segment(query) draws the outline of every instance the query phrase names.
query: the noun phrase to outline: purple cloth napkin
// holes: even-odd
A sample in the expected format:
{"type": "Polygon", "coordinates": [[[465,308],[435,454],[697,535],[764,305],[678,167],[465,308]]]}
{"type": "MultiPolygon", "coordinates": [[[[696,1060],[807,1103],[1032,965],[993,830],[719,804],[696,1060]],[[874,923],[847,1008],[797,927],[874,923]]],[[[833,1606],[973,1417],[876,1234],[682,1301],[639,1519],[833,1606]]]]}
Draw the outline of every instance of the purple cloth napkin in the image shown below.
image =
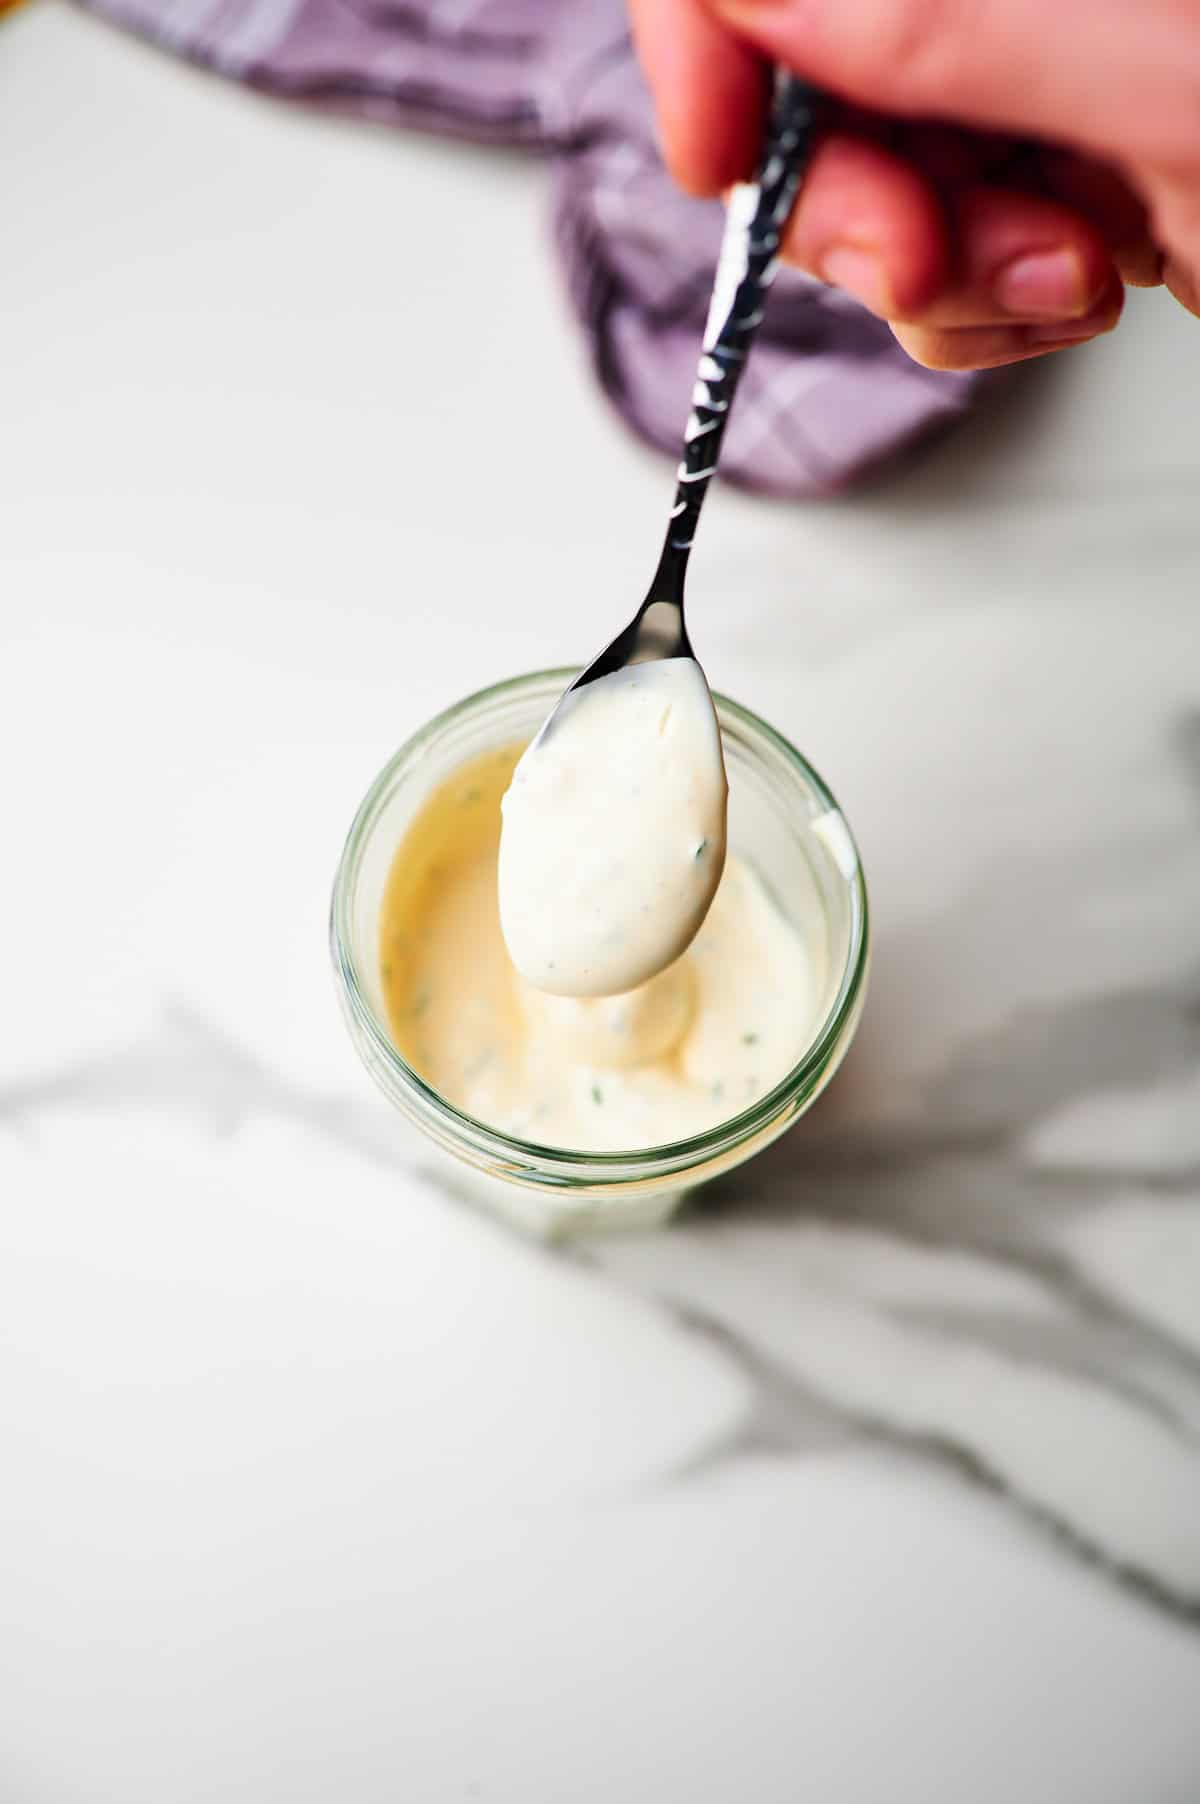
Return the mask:
{"type": "MultiPolygon", "coordinates": [[[[656,148],[650,98],[632,50],[623,0],[84,0],[98,13],[198,63],[270,93],[389,123],[493,142],[526,144],[550,153],[554,166],[554,229],[571,301],[588,338],[596,377],[619,411],[643,438],[674,455],[686,415],[723,218],[720,204],[686,198],[672,185],[656,148]]],[[[721,476],[751,487],[792,497],[831,492],[966,406],[976,386],[973,377],[928,372],[910,362],[884,327],[848,298],[795,271],[781,271],[725,437],[721,476]]]]}

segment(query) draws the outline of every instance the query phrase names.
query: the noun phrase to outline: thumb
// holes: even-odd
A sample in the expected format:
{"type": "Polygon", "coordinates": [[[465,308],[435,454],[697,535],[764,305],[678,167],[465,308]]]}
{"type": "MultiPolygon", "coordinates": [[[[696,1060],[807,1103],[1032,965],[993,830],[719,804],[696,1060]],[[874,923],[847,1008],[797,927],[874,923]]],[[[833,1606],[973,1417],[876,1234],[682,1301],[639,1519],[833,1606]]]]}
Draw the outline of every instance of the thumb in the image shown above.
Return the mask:
{"type": "Polygon", "coordinates": [[[1179,5],[1171,0],[1052,0],[702,0],[712,15],[733,33],[846,100],[892,115],[938,117],[968,125],[1063,139],[1104,152],[1125,136],[1120,148],[1150,155],[1177,139],[1182,119],[1163,117],[1163,70],[1179,57],[1179,5]],[[1125,128],[1136,121],[1139,142],[1130,145],[1125,128]]]}

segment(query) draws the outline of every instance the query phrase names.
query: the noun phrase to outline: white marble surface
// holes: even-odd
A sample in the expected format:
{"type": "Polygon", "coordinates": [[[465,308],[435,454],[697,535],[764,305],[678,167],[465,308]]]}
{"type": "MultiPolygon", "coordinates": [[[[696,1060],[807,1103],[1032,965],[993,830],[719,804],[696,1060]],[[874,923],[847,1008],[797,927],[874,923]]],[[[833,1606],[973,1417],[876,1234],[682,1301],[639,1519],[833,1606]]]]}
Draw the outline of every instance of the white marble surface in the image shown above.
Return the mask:
{"type": "Polygon", "coordinates": [[[796,736],[837,788],[865,846],[879,932],[873,1002],[846,1073],[803,1127],[671,1233],[553,1255],[462,1209],[421,1176],[426,1156],[370,1090],[338,1022],[323,942],[328,882],[348,815],[383,757],[434,708],[502,673],[581,656],[644,577],[670,478],[610,419],[588,384],[546,257],[536,165],[298,116],[186,72],[47,0],[0,27],[0,165],[5,170],[0,356],[0,736],[4,757],[6,977],[0,1047],[0,1791],[5,1804],[440,1804],[478,1798],[506,1803],[1195,1804],[1200,1772],[1200,329],[1157,296],[1138,299],[1121,334],[1014,392],[898,480],[850,503],[802,510],[714,495],[695,569],[694,630],[715,678],[796,736]],[[517,398],[508,455],[488,469],[462,457],[475,423],[517,398]]]}

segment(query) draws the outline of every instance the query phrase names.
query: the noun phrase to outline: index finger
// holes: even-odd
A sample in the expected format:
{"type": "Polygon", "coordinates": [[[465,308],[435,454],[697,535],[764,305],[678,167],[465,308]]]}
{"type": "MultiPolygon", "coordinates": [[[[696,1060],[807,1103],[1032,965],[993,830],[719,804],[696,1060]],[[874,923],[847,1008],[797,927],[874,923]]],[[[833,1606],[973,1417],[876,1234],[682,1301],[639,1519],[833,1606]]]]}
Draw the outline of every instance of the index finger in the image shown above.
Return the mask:
{"type": "Polygon", "coordinates": [[[687,190],[698,195],[713,195],[752,174],[766,105],[767,68],[760,54],[691,0],[629,0],[635,45],[653,91],[665,159],[676,180],[687,190]]]}

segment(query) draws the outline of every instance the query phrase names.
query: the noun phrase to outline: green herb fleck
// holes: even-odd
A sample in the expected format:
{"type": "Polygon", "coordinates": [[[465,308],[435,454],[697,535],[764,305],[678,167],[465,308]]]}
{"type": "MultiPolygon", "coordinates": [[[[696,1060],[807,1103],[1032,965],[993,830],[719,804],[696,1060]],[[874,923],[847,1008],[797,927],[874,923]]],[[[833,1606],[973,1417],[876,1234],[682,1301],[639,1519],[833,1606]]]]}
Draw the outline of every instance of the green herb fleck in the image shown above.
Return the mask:
{"type": "Polygon", "coordinates": [[[707,851],[709,844],[709,840],[704,837],[699,843],[694,853],[694,859],[697,861],[701,859],[707,851]]]}
{"type": "Polygon", "coordinates": [[[603,1104],[603,1094],[601,1088],[594,1083],[591,1087],[591,1094],[593,1103],[599,1106],[603,1104]]]}
{"type": "Polygon", "coordinates": [[[471,787],[463,795],[463,800],[464,804],[471,804],[479,801],[482,793],[479,787],[471,787]]]}
{"type": "Polygon", "coordinates": [[[755,1032],[750,1032],[742,1035],[742,1043],[747,1046],[751,1046],[756,1045],[759,1041],[759,1035],[755,1032]]]}
{"type": "Polygon", "coordinates": [[[389,962],[384,962],[381,967],[381,973],[382,979],[385,985],[391,983],[393,976],[393,965],[389,962]]]}
{"type": "Polygon", "coordinates": [[[425,989],[420,992],[414,1000],[409,1011],[412,1018],[419,1019],[426,1011],[431,1000],[429,991],[425,989]]]}

